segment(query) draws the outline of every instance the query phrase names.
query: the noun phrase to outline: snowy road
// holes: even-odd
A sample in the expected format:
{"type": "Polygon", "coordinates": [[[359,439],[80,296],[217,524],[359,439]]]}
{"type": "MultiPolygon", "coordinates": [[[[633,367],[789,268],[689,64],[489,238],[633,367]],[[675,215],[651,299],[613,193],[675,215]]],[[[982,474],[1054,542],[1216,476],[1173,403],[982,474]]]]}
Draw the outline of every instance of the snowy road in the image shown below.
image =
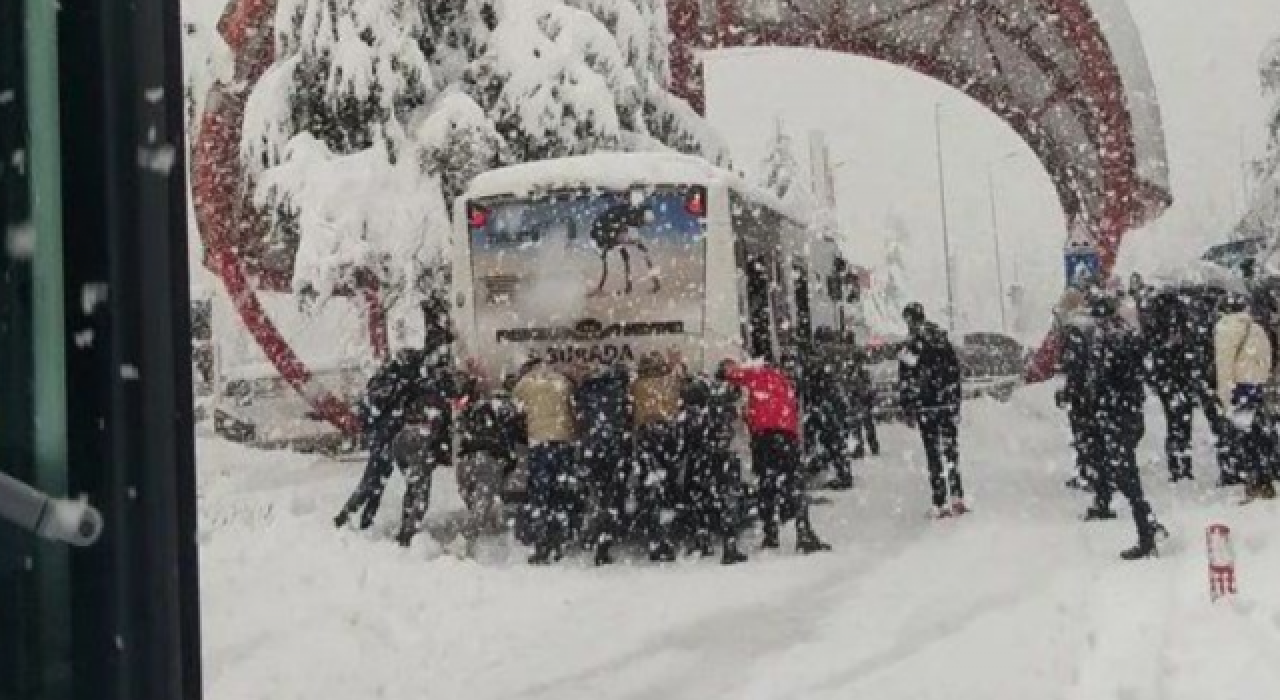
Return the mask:
{"type": "MultiPolygon", "coordinates": [[[[1154,459],[1145,479],[1158,514],[1174,533],[1158,560],[1127,564],[1115,557],[1134,537],[1126,508],[1117,522],[1085,525],[1076,520],[1084,499],[1062,487],[1070,463],[1062,415],[1052,408],[1050,389],[1040,386],[1003,405],[986,401],[966,405],[961,457],[975,513],[957,521],[929,522],[923,456],[913,435],[891,427],[882,438],[886,454],[857,466],[858,488],[814,509],[816,526],[837,548],[832,554],[801,559],[785,548],[735,568],[690,559],[663,567],[640,563],[597,570],[581,560],[537,570],[523,565],[524,550],[496,541],[482,549],[477,561],[458,561],[430,542],[405,553],[388,541],[400,488],[394,483],[377,533],[335,532],[328,520],[358,476],[359,464],[245,450],[212,440],[201,442],[201,559],[207,695],[214,700],[485,699],[873,698],[878,699],[1255,700],[1280,693],[1280,510],[1273,504],[1239,509],[1236,494],[1214,490],[1206,467],[1199,482],[1168,486],[1158,455],[1164,424],[1153,413],[1142,455],[1154,459]],[[1235,529],[1243,592],[1234,602],[1213,606],[1208,601],[1203,546],[1204,526],[1220,518],[1235,529]]],[[[441,474],[432,505],[437,516],[458,507],[449,472],[441,474]]],[[[1202,438],[1196,464],[1211,460],[1202,438]]]]}

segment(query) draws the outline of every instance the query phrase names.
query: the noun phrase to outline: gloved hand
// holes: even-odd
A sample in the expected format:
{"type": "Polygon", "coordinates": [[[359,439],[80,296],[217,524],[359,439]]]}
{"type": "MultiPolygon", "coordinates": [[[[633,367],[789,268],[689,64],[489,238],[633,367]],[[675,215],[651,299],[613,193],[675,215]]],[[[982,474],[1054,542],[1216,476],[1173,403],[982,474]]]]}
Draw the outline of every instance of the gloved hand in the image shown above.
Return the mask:
{"type": "Polygon", "coordinates": [[[1055,392],[1054,397],[1055,405],[1060,409],[1065,409],[1068,403],[1067,398],[1067,394],[1065,389],[1059,389],[1055,392]]]}

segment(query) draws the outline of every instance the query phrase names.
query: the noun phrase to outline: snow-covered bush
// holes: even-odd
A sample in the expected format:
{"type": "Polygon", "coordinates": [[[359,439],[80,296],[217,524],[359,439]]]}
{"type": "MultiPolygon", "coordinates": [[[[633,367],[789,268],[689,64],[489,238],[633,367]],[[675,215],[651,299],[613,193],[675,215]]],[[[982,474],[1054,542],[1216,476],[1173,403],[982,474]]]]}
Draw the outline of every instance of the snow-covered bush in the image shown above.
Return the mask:
{"type": "Polygon", "coordinates": [[[275,17],[276,61],[252,91],[247,107],[241,152],[257,206],[270,218],[274,248],[297,252],[292,264],[295,290],[309,288],[322,298],[360,269],[371,270],[404,301],[418,297],[447,237],[451,205],[475,175],[496,166],[602,150],[674,149],[727,163],[727,150],[699,116],[667,91],[667,20],[664,0],[280,0],[275,17]]]}

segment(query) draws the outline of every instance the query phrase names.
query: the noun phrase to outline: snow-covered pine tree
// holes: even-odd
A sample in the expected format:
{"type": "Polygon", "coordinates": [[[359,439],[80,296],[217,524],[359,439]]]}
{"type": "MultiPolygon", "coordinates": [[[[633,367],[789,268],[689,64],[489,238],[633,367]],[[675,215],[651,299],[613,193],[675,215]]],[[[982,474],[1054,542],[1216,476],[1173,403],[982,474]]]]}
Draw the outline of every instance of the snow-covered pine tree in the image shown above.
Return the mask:
{"type": "Polygon", "coordinates": [[[770,137],[766,152],[758,173],[758,184],[784,201],[798,183],[801,176],[799,162],[795,155],[793,142],[786,130],[781,117],[776,117],[774,130],[770,137]]]}
{"type": "Polygon", "coordinates": [[[1271,42],[1262,54],[1259,67],[1261,87],[1264,95],[1270,103],[1265,118],[1265,127],[1268,138],[1266,152],[1254,164],[1253,173],[1255,186],[1250,208],[1240,228],[1247,235],[1276,235],[1280,230],[1280,195],[1280,37],[1271,42]]]}
{"type": "Polygon", "coordinates": [[[475,175],[495,166],[604,150],[679,150],[727,164],[727,151],[703,120],[667,92],[667,20],[664,0],[280,0],[276,16],[276,61],[254,88],[246,112],[242,154],[258,206],[271,218],[275,246],[290,253],[295,288],[311,288],[321,298],[357,269],[375,270],[384,286],[410,293],[436,262],[449,224],[450,205],[475,175]]]}

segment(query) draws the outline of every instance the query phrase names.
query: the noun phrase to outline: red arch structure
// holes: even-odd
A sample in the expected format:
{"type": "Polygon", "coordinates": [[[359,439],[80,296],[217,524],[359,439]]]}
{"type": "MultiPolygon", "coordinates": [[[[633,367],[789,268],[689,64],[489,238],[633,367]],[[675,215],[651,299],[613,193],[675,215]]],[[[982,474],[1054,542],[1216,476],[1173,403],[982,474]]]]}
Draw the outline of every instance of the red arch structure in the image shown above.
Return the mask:
{"type": "MultiPolygon", "coordinates": [[[[1123,0],[668,0],[672,46],[671,65],[673,90],[702,112],[704,89],[699,51],[739,47],[795,47],[847,53],[897,64],[947,84],[980,102],[1017,132],[1039,158],[1053,182],[1070,225],[1087,233],[1098,245],[1104,271],[1111,270],[1123,234],[1159,216],[1171,203],[1159,107],[1140,39],[1123,0]]],[[[1050,338],[1029,370],[1029,378],[1041,378],[1051,367],[1056,345],[1050,338]]]]}

